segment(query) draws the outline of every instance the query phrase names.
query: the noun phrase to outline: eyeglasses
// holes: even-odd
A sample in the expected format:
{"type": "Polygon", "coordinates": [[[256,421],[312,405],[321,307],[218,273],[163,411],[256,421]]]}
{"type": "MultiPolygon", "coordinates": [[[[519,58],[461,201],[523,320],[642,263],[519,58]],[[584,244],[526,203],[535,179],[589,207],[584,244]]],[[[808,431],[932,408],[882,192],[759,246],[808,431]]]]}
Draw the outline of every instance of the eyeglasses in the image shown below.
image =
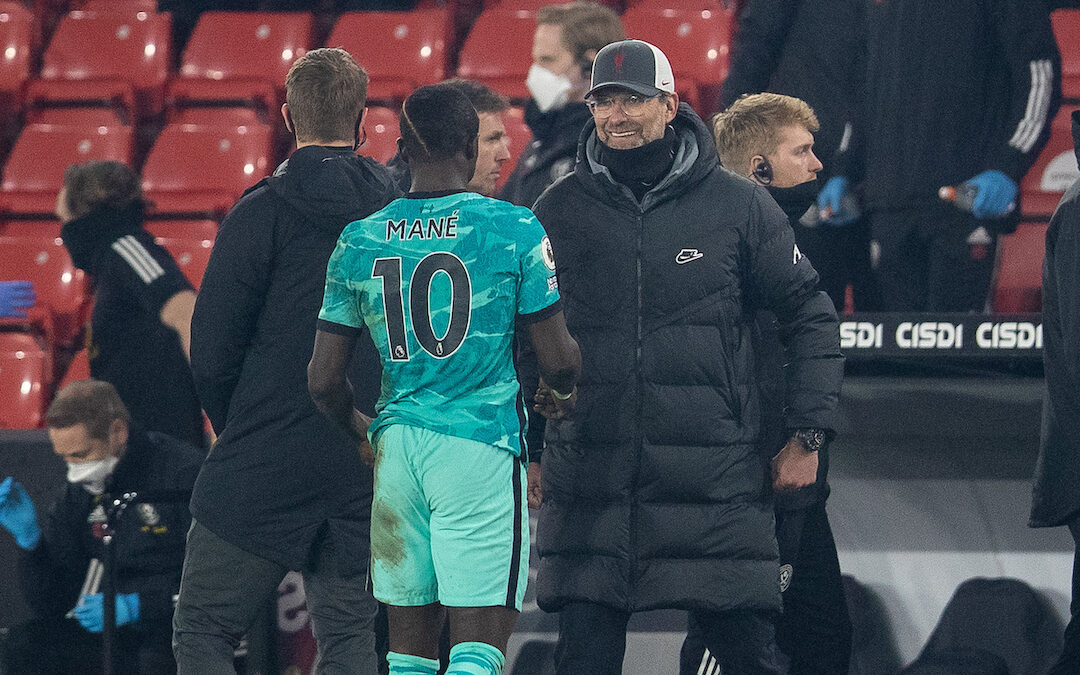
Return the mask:
{"type": "Polygon", "coordinates": [[[587,101],[587,106],[596,118],[606,118],[612,115],[616,107],[620,108],[624,114],[630,117],[640,117],[645,114],[647,102],[658,98],[659,94],[652,96],[646,96],[635,94],[617,96],[604,96],[594,97],[587,101]]]}

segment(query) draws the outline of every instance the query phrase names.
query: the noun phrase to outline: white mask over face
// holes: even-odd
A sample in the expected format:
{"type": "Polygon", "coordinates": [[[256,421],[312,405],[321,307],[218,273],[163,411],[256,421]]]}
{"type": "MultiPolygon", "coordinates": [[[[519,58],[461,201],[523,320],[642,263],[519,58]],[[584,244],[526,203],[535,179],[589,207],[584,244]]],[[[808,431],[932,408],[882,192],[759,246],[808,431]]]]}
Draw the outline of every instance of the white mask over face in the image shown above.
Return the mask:
{"type": "Polygon", "coordinates": [[[526,85],[532,97],[541,112],[547,112],[551,110],[562,108],[567,102],[569,92],[573,85],[569,78],[564,75],[558,75],[534,63],[527,74],[526,85]]]}
{"type": "Polygon", "coordinates": [[[67,469],[67,481],[74,484],[81,484],[83,488],[92,494],[99,495],[103,493],[105,480],[112,472],[119,460],[116,456],[100,460],[75,463],[69,463],[67,469]]]}

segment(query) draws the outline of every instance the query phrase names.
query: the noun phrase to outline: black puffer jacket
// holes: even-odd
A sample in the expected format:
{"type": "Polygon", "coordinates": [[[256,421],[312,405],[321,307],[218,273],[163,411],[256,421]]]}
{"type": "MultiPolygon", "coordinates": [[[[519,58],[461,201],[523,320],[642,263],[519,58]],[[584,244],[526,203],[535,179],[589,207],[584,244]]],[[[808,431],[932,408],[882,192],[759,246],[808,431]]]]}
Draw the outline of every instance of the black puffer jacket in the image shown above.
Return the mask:
{"type": "Polygon", "coordinates": [[[568,327],[581,346],[584,367],[573,419],[549,423],[542,463],[544,500],[537,534],[540,557],[537,601],[548,612],[574,601],[590,601],[630,611],[672,607],[713,611],[740,608],[780,609],[779,577],[766,461],[756,448],[760,413],[750,332],[756,307],[768,307],[778,315],[788,352],[786,426],[831,428],[842,376],[836,314],[826,294],[814,291],[818,275],[797,250],[788,220],[766,191],[720,167],[708,129],[685,104],[673,122],[679,147],[671,173],[638,202],[595,161],[597,141],[591,121],[583,132],[575,172],[552,186],[538,201],[535,212],[548,231],[557,262],[568,327]]]}
{"type": "Polygon", "coordinates": [[[532,100],[526,105],[525,120],[533,134],[529,145],[524,151],[499,194],[499,198],[514,204],[531,208],[536,200],[549,185],[573,170],[577,149],[577,140],[584,125],[592,117],[584,103],[571,103],[558,110],[541,113],[532,100]]]}
{"type": "MultiPolygon", "coordinates": [[[[192,320],[192,367],[200,399],[218,437],[200,473],[191,504],[193,517],[220,537],[245,550],[296,570],[304,569],[313,541],[327,528],[334,542],[343,576],[366,569],[372,472],[362,464],[353,441],[317,410],[308,393],[306,369],[312,353],[318,313],[322,303],[327,262],[344,226],[383,207],[398,195],[384,167],[344,149],[310,146],[298,149],[281,169],[249,190],[223,221],[205,275],[192,320]]],[[[369,337],[358,342],[358,358],[367,359],[369,375],[352,383],[367,390],[358,397],[357,407],[372,413],[378,389],[378,356],[369,337]]]]}

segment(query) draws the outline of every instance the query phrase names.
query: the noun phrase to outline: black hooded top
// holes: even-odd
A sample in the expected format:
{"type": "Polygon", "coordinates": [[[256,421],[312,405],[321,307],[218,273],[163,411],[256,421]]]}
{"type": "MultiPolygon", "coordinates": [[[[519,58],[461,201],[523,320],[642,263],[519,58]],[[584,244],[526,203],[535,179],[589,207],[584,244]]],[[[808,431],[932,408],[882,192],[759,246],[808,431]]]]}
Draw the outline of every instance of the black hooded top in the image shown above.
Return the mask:
{"type": "MultiPolygon", "coordinates": [[[[191,505],[195,519],[219,536],[239,547],[293,569],[304,569],[311,546],[323,527],[329,527],[343,575],[366,569],[371,471],[361,463],[355,443],[317,410],[308,393],[306,369],[312,353],[318,313],[322,303],[327,262],[345,225],[372,214],[398,195],[385,169],[370,159],[356,156],[348,149],[308,146],[297,150],[274,174],[247,191],[223,222],[203,280],[192,323],[192,366],[200,398],[218,438],[199,475],[191,505]]],[[[380,374],[374,346],[365,335],[359,343],[357,359],[366,363],[353,379],[359,409],[373,412],[380,374]]]]}

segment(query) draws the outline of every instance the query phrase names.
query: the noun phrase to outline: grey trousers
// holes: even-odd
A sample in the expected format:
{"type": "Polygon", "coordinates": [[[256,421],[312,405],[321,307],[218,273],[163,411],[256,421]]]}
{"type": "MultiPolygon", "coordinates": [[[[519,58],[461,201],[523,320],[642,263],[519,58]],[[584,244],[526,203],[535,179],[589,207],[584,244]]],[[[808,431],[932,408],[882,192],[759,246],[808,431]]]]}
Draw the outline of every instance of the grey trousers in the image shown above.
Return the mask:
{"type": "MultiPolygon", "coordinates": [[[[285,567],[249,553],[225,541],[194,521],[188,535],[179,599],[173,620],[173,648],[179,675],[234,675],[233,658],[235,648],[254,621],[260,605],[273,595],[288,571],[285,567]]],[[[374,675],[378,673],[373,625],[378,604],[366,588],[366,575],[344,578],[334,574],[333,550],[324,545],[318,553],[314,570],[302,572],[307,605],[318,647],[317,674],[322,675],[374,675]]]]}

